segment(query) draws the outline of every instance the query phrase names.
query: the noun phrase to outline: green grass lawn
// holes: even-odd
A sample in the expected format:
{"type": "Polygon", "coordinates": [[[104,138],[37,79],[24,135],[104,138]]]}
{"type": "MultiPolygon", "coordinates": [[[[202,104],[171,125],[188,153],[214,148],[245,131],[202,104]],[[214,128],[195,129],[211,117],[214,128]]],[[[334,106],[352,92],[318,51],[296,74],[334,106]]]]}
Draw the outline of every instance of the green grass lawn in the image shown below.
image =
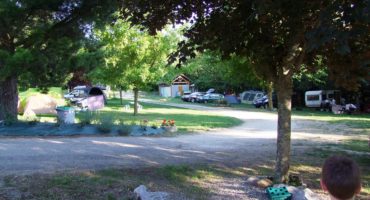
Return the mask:
{"type": "Polygon", "coordinates": [[[370,114],[355,114],[351,115],[345,114],[336,115],[330,112],[324,112],[318,111],[311,109],[307,109],[307,108],[301,111],[293,111],[293,117],[300,119],[323,121],[335,124],[344,124],[352,128],[357,128],[366,129],[370,131],[370,114]]]}
{"type": "MultiPolygon", "coordinates": [[[[336,124],[344,124],[352,128],[362,129],[364,133],[370,133],[370,114],[356,114],[350,115],[346,114],[336,115],[330,112],[323,112],[308,108],[304,108],[298,111],[294,107],[292,110],[292,118],[295,119],[311,120],[316,121],[322,121],[331,123],[336,124]]],[[[243,110],[257,112],[270,112],[277,113],[277,111],[271,111],[264,109],[260,108],[256,108],[252,105],[248,104],[231,104],[230,108],[239,110],[243,110]]],[[[163,102],[175,103],[190,104],[194,104],[194,103],[182,101],[180,98],[165,98],[154,95],[143,95],[144,98],[146,98],[163,102]]],[[[197,105],[210,106],[214,106],[214,104],[200,104],[196,103],[197,105]]]]}
{"type": "MultiPolygon", "coordinates": [[[[148,125],[153,125],[158,126],[162,123],[163,119],[170,120],[175,120],[177,128],[181,131],[199,131],[208,130],[214,128],[224,128],[239,125],[243,122],[238,119],[230,117],[220,116],[199,111],[182,108],[178,108],[166,106],[143,103],[139,103],[144,106],[137,116],[133,116],[133,105],[129,103],[132,102],[125,99],[122,106],[119,99],[109,99],[107,106],[103,109],[93,113],[92,119],[92,123],[98,123],[102,121],[111,121],[112,124],[118,124],[123,121],[126,124],[134,124],[138,125],[142,123],[143,120],[149,120],[148,125]],[[130,104],[131,108],[130,111],[126,111],[123,106],[123,105],[130,104]]],[[[30,88],[26,90],[18,93],[22,104],[25,104],[27,97],[40,94],[39,90],[35,88],[30,88]]],[[[63,98],[63,90],[59,87],[50,87],[47,95],[59,100],[63,98]]],[[[56,122],[56,116],[52,115],[38,115],[39,122],[56,122]]],[[[76,117],[78,122],[85,119],[86,115],[77,112],[76,117]]],[[[178,103],[183,102],[178,98],[170,98],[171,102],[178,103]]],[[[150,98],[159,100],[162,98],[151,95],[150,98]]],[[[27,120],[26,118],[21,115],[18,118],[22,121],[27,120]]]]}
{"type": "MultiPolygon", "coordinates": [[[[168,106],[151,104],[147,103],[140,103],[144,108],[138,112],[140,113],[136,116],[133,115],[133,105],[128,100],[124,100],[123,104],[122,106],[119,99],[110,99],[107,106],[103,109],[98,112],[98,118],[109,118],[112,122],[118,124],[121,120],[126,124],[140,124],[144,120],[148,120],[148,125],[160,126],[160,125],[164,119],[169,120],[175,120],[176,125],[179,130],[186,131],[191,131],[208,130],[213,128],[217,128],[230,127],[238,125],[242,123],[242,121],[238,119],[230,117],[220,116],[196,110],[172,107],[168,106]],[[127,105],[128,103],[132,108],[128,111],[125,110],[123,105],[127,105]]],[[[81,114],[77,114],[77,119],[81,120],[83,116],[81,114]]]]}
{"type": "MultiPolygon", "coordinates": [[[[133,116],[133,108],[132,101],[124,100],[123,105],[121,105],[119,99],[109,99],[106,107],[98,111],[92,113],[88,120],[92,123],[98,123],[105,122],[118,125],[122,122],[127,125],[140,125],[144,120],[148,121],[147,125],[152,126],[160,126],[163,120],[175,120],[175,123],[179,131],[184,131],[188,132],[209,130],[215,128],[222,128],[240,125],[242,121],[238,119],[209,113],[196,110],[159,105],[146,103],[140,103],[143,107],[137,116],[133,116]],[[128,111],[124,109],[124,105],[128,104],[132,107],[128,111]]],[[[52,115],[38,115],[40,122],[56,122],[56,116],[52,115]]],[[[86,120],[86,114],[81,112],[76,113],[77,123],[86,120]]],[[[26,120],[23,116],[19,116],[19,120],[26,120]]]]}

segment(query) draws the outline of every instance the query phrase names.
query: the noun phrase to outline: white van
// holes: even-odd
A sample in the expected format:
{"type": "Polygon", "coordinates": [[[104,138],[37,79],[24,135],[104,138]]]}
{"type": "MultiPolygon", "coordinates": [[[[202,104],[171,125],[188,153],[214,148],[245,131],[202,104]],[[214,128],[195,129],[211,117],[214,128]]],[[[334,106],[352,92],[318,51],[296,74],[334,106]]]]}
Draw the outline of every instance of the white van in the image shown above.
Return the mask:
{"type": "Polygon", "coordinates": [[[305,94],[305,105],[308,107],[317,108],[322,106],[325,100],[338,100],[340,97],[340,92],[337,90],[318,90],[314,91],[306,91],[305,94]]]}

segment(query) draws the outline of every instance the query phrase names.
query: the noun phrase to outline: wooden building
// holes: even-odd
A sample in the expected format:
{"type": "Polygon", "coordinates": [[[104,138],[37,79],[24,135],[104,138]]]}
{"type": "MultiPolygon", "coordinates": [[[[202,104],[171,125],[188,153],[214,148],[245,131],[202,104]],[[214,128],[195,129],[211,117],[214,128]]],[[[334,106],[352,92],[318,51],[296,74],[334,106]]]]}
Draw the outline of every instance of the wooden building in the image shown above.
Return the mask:
{"type": "Polygon", "coordinates": [[[162,83],[158,84],[159,88],[159,95],[163,97],[173,97],[182,96],[186,91],[190,91],[190,83],[191,85],[190,79],[183,74],[177,76],[172,80],[171,84],[162,83]]]}

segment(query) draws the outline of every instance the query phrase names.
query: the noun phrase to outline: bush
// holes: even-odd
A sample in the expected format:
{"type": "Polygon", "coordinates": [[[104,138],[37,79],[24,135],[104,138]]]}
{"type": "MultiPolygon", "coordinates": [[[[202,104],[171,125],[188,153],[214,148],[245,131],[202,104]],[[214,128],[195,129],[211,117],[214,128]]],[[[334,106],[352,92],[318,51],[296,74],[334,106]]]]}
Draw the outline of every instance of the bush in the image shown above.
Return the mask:
{"type": "Polygon", "coordinates": [[[118,130],[118,134],[121,136],[126,136],[130,135],[131,131],[132,131],[132,127],[128,125],[120,125],[119,129],[118,130]]]}
{"type": "Polygon", "coordinates": [[[98,123],[97,130],[98,128],[99,132],[104,133],[110,133],[112,129],[113,123],[113,117],[111,116],[101,116],[99,121],[98,123]]]}
{"type": "Polygon", "coordinates": [[[102,133],[106,134],[111,132],[111,124],[107,124],[103,123],[101,125],[100,123],[97,127],[98,131],[102,133]]]}
{"type": "Polygon", "coordinates": [[[118,134],[122,136],[127,136],[131,133],[132,129],[132,126],[128,125],[125,124],[123,120],[119,120],[119,123],[118,134]]]}
{"type": "Polygon", "coordinates": [[[26,118],[28,125],[33,126],[40,122],[40,119],[38,117],[34,116],[32,117],[28,117],[26,118]]]}
{"type": "Polygon", "coordinates": [[[80,117],[80,123],[81,127],[85,126],[86,125],[91,125],[94,119],[95,115],[95,113],[90,111],[83,111],[85,112],[81,112],[80,117]]]}

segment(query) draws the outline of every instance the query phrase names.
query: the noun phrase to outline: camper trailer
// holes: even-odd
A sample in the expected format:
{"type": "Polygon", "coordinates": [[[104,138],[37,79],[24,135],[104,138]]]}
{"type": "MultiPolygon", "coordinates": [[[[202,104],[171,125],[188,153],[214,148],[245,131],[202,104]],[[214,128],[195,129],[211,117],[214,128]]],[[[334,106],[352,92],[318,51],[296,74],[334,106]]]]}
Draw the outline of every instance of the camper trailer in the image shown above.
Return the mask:
{"type": "Polygon", "coordinates": [[[307,107],[316,108],[322,107],[326,99],[330,101],[335,100],[335,102],[339,102],[340,96],[340,92],[337,90],[317,90],[315,91],[306,91],[305,96],[305,104],[307,107]]]}

